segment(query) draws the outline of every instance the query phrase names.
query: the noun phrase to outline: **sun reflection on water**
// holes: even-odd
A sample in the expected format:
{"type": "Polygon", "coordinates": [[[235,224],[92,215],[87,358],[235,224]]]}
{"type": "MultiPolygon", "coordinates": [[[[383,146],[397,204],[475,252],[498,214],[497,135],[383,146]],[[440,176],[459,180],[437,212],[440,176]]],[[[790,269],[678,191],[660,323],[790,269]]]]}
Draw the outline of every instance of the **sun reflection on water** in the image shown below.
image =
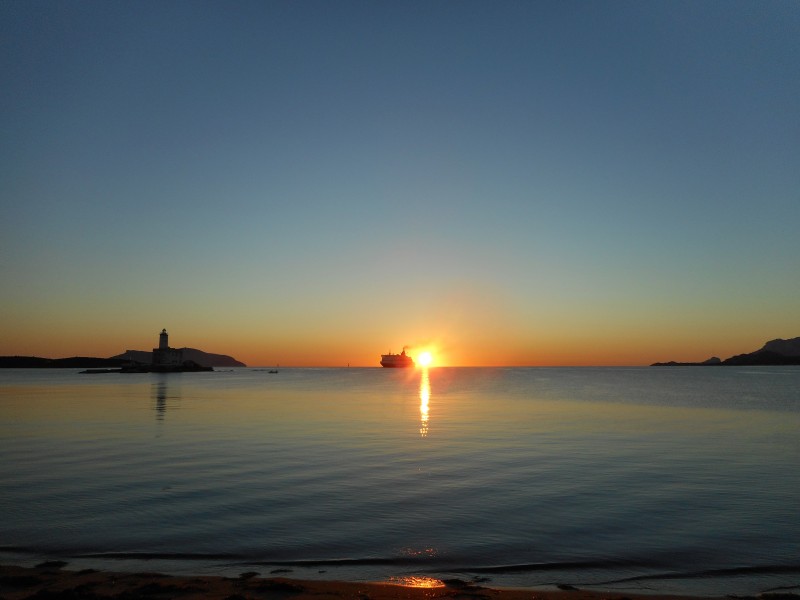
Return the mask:
{"type": "Polygon", "coordinates": [[[429,373],[427,368],[423,368],[421,373],[420,390],[420,437],[426,437],[428,433],[429,410],[430,390],[430,386],[429,373]]]}
{"type": "Polygon", "coordinates": [[[422,576],[393,576],[389,578],[389,583],[406,587],[423,588],[434,588],[445,587],[444,582],[434,578],[422,576]]]}

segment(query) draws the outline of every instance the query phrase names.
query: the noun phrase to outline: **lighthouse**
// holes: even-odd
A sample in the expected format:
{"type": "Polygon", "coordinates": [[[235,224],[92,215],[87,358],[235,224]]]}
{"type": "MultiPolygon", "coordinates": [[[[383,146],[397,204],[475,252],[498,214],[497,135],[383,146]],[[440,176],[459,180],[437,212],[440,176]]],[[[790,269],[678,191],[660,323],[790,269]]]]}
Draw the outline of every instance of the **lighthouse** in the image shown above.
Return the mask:
{"type": "Polygon", "coordinates": [[[152,355],[152,367],[175,367],[183,364],[183,349],[178,349],[170,348],[168,342],[168,332],[164,328],[159,336],[159,344],[158,348],[153,348],[152,355]]]}

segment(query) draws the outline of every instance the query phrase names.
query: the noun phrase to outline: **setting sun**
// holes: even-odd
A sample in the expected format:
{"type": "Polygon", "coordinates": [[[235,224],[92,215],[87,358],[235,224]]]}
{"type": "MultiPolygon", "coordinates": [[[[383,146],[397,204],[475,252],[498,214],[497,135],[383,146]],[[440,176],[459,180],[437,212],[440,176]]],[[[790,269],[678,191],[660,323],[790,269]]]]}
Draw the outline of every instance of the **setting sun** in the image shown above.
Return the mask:
{"type": "Polygon", "coordinates": [[[417,360],[420,366],[426,367],[430,365],[432,361],[432,357],[431,353],[426,351],[419,354],[417,360]]]}

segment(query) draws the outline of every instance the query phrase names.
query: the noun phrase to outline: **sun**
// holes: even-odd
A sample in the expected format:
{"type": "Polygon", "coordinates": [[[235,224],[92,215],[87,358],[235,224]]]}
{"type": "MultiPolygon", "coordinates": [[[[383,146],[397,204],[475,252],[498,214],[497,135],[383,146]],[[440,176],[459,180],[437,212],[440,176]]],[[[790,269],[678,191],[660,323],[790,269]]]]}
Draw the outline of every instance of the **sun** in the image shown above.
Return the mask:
{"type": "Polygon", "coordinates": [[[426,367],[430,365],[432,361],[432,356],[430,352],[425,351],[419,354],[417,358],[418,363],[422,366],[426,367]]]}

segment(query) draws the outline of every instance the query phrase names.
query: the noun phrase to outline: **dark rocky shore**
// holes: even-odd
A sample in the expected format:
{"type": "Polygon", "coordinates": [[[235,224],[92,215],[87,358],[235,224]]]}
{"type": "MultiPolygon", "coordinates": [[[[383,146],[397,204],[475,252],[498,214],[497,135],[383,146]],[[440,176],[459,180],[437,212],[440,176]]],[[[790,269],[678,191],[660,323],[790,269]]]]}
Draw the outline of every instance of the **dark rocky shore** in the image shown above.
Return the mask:
{"type": "MultiPolygon", "coordinates": [[[[270,577],[264,578],[255,572],[246,572],[235,578],[215,576],[186,576],[178,577],[155,573],[116,573],[91,570],[72,571],[62,570],[66,563],[53,561],[30,568],[14,566],[0,566],[0,598],[7,600],[164,600],[176,598],[183,600],[241,600],[252,599],[275,600],[657,600],[677,600],[680,596],[661,596],[585,590],[566,585],[552,590],[495,589],[456,579],[443,581],[421,577],[406,584],[327,581],[304,581],[270,577]]],[[[797,600],[800,596],[782,594],[774,598],[797,600]]]]}
{"type": "Polygon", "coordinates": [[[800,365],[800,337],[789,339],[777,339],[769,341],[760,349],[750,353],[736,355],[724,360],[714,357],[701,362],[680,362],[672,361],[655,363],[650,366],[773,366],[800,365]]]}
{"type": "MultiPolygon", "coordinates": [[[[158,370],[150,368],[152,352],[128,350],[124,353],[109,358],[93,357],[48,358],[31,356],[0,356],[0,368],[76,368],[102,370],[109,372],[120,370],[124,372],[148,372],[158,370]]],[[[245,367],[245,364],[227,355],[215,354],[192,348],[182,348],[183,356],[187,363],[192,363],[199,368],[192,369],[190,364],[185,370],[207,370],[211,367],[245,367]]]]}

